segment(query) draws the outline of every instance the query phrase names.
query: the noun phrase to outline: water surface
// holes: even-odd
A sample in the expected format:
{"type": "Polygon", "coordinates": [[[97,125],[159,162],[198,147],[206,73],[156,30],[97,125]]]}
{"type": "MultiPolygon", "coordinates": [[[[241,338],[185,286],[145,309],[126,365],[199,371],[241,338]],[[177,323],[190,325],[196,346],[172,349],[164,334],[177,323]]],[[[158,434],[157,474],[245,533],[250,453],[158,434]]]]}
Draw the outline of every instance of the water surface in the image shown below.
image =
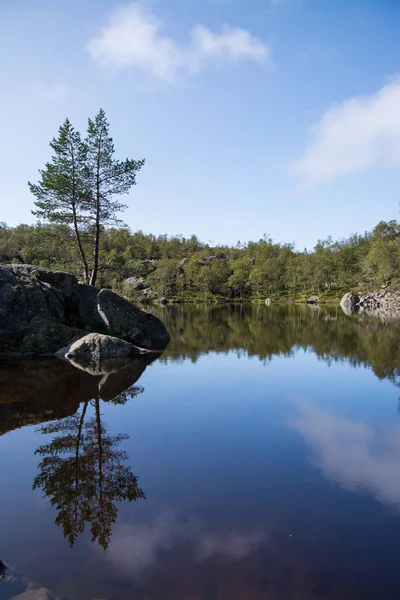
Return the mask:
{"type": "Polygon", "coordinates": [[[105,382],[56,360],[0,369],[0,558],[52,590],[62,598],[73,600],[320,600],[398,599],[400,586],[397,552],[400,535],[400,416],[398,412],[400,345],[400,325],[361,315],[347,317],[339,310],[304,307],[210,306],[178,306],[156,309],[173,337],[166,352],[154,362],[140,362],[105,382]]]}

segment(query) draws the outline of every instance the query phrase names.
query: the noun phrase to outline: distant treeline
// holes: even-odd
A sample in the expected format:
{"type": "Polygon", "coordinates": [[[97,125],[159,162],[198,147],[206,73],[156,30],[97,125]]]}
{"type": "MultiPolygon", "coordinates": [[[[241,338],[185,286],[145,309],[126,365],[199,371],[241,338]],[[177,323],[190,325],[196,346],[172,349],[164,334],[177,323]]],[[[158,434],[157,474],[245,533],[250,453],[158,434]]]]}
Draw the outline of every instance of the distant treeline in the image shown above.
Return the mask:
{"type": "MultiPolygon", "coordinates": [[[[396,221],[381,222],[370,232],[335,241],[330,238],[319,241],[312,250],[297,251],[292,244],[279,244],[266,236],[259,241],[233,246],[211,246],[201,243],[196,236],[189,237],[145,234],[140,231],[133,233],[128,228],[110,228],[104,231],[101,240],[98,285],[121,289],[126,278],[135,277],[142,281],[140,286],[161,296],[173,297],[179,299],[216,299],[284,298],[301,300],[310,294],[317,294],[327,299],[337,297],[344,291],[359,288],[373,288],[387,282],[397,282],[400,270],[400,224],[396,221]]],[[[12,228],[2,223],[0,230],[0,261],[4,263],[17,262],[29,263],[53,269],[69,271],[81,278],[81,265],[72,230],[66,225],[22,225],[12,228]]],[[[85,232],[81,237],[85,245],[85,232]]]]}

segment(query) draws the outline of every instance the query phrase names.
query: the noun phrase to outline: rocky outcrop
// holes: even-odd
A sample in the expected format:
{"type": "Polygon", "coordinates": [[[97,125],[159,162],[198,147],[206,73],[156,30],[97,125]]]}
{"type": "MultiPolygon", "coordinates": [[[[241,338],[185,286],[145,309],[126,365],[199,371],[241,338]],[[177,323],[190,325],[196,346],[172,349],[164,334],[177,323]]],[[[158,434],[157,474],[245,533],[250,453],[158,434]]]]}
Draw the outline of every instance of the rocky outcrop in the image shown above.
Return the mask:
{"type": "Polygon", "coordinates": [[[367,310],[382,309],[394,310],[400,312],[400,290],[395,288],[389,288],[388,285],[384,285],[376,292],[372,292],[360,297],[359,302],[359,306],[367,310]]]}
{"type": "Polygon", "coordinates": [[[110,334],[117,336],[139,347],[151,349],[164,349],[170,340],[170,337],[164,325],[158,318],[151,314],[141,310],[136,306],[120,296],[108,290],[101,290],[97,297],[98,307],[98,311],[107,327],[110,334]]]}
{"type": "Polygon", "coordinates": [[[376,292],[372,292],[360,297],[359,304],[359,308],[378,316],[383,319],[390,318],[400,318],[400,290],[397,286],[390,289],[388,285],[384,285],[376,292]]]}
{"type": "Polygon", "coordinates": [[[350,315],[360,310],[365,310],[365,311],[382,318],[395,317],[400,317],[400,289],[395,288],[391,288],[387,285],[383,285],[378,291],[369,293],[359,297],[357,294],[351,293],[345,295],[341,302],[341,306],[346,314],[350,315]]]}
{"type": "Polygon", "coordinates": [[[77,286],[77,280],[66,274],[65,281],[60,273],[51,274],[45,269],[36,269],[28,265],[8,266],[0,265],[0,354],[50,354],[79,334],[75,314],[77,307],[77,297],[72,291],[72,282],[77,286]]]}
{"type": "Polygon", "coordinates": [[[115,335],[142,347],[162,349],[169,343],[169,336],[162,322],[153,315],[149,315],[118,295],[106,290],[102,290],[79,283],[74,276],[66,273],[52,271],[31,265],[0,265],[0,358],[19,358],[23,357],[51,355],[61,348],[92,331],[115,335]]]}

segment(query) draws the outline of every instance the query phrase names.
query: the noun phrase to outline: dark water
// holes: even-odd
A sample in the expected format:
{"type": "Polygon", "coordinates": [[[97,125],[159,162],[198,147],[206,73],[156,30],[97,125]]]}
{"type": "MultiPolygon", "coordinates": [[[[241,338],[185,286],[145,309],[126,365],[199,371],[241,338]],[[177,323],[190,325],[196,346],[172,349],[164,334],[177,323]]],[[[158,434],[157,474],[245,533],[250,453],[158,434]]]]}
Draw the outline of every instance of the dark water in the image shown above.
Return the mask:
{"type": "Polygon", "coordinates": [[[400,595],[400,416],[398,411],[400,351],[400,325],[361,315],[349,318],[333,308],[215,307],[168,307],[158,310],[173,337],[167,352],[149,365],[144,360],[105,382],[56,360],[0,370],[0,558],[69,600],[319,600],[398,599],[400,595]]]}

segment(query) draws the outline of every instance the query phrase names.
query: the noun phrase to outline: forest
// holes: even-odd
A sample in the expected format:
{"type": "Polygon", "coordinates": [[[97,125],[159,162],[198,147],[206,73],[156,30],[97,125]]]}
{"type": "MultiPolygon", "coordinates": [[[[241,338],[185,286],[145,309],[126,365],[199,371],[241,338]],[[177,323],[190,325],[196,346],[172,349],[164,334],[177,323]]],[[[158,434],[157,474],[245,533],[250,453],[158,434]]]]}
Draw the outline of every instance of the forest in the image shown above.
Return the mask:
{"type": "MultiPolygon", "coordinates": [[[[210,246],[201,242],[194,234],[190,237],[146,234],[141,231],[132,232],[128,227],[104,227],[99,242],[99,261],[97,285],[114,289],[133,299],[145,301],[165,297],[175,301],[262,300],[304,302],[309,295],[316,294],[325,302],[336,301],[347,291],[374,289],[385,283],[396,285],[399,277],[400,255],[400,225],[396,220],[381,222],[371,231],[338,240],[319,240],[312,250],[299,251],[291,244],[276,243],[268,235],[256,242],[238,243],[234,246],[210,246]],[[124,281],[131,277],[131,284],[124,281]]],[[[82,280],[82,266],[73,229],[69,224],[39,223],[35,225],[21,224],[13,228],[0,223],[0,263],[29,263],[56,270],[69,271],[82,280]]],[[[91,241],[82,230],[82,247],[89,253],[91,241]]]]}

